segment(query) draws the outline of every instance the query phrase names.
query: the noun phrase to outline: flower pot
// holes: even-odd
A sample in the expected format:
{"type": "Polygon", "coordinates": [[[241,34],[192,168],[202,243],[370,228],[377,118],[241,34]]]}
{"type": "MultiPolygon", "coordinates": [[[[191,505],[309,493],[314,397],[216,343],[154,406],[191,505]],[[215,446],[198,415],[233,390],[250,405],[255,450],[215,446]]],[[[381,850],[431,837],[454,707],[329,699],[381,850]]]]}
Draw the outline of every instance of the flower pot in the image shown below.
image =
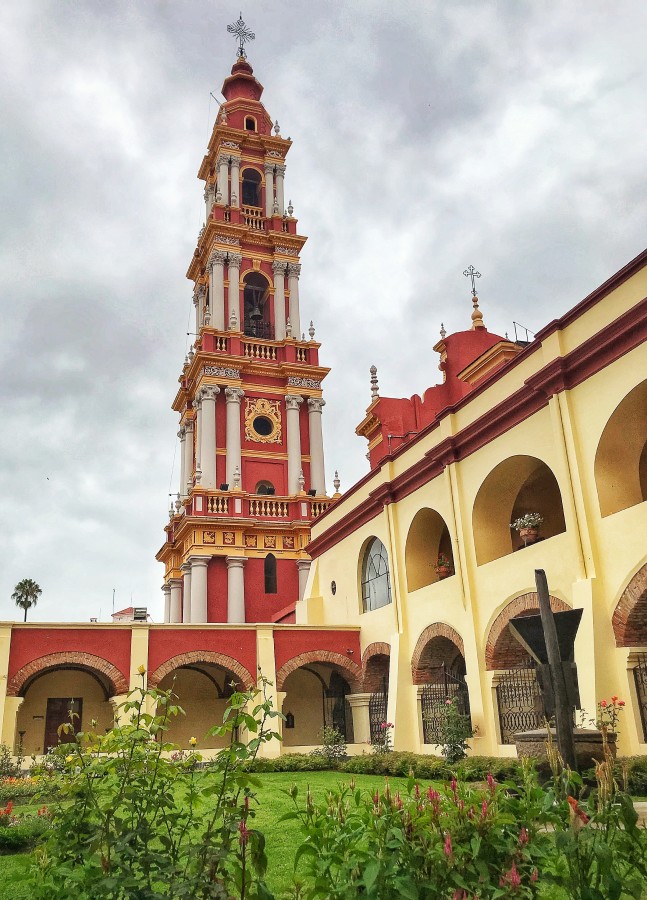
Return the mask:
{"type": "Polygon", "coordinates": [[[452,575],[453,574],[451,566],[439,566],[435,569],[440,581],[452,575]]]}
{"type": "Polygon", "coordinates": [[[535,526],[531,526],[519,529],[519,536],[523,541],[525,545],[533,544],[537,541],[539,534],[539,528],[535,526]]]}

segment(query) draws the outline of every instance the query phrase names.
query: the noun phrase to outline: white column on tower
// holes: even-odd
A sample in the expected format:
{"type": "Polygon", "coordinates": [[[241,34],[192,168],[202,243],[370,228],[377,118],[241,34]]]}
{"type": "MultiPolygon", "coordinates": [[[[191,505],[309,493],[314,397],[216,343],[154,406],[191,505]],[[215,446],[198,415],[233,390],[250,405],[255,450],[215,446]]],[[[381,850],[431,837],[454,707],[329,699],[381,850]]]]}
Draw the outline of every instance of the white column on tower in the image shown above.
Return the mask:
{"type": "Polygon", "coordinates": [[[204,285],[195,285],[193,296],[193,301],[195,309],[195,328],[196,334],[199,334],[203,323],[203,314],[205,291],[204,285]]]}
{"type": "Polygon", "coordinates": [[[311,478],[311,487],[317,490],[317,496],[326,496],[322,424],[322,411],[325,401],[321,398],[308,398],[310,456],[311,460],[310,470],[311,478]]]}
{"type": "Polygon", "coordinates": [[[274,261],[272,265],[274,276],[274,308],[275,340],[281,340],[285,339],[286,333],[285,301],[285,280],[286,262],[274,261]]]}
{"type": "Polygon", "coordinates": [[[224,276],[224,266],[226,259],[226,254],[224,251],[216,250],[211,255],[209,260],[211,267],[211,271],[209,297],[209,305],[211,321],[211,326],[219,330],[225,330],[224,276]]]}
{"type": "Polygon", "coordinates": [[[295,495],[299,494],[299,475],[302,467],[301,450],[300,421],[299,410],[304,398],[297,395],[285,395],[287,426],[288,472],[288,495],[295,495]]]}
{"type": "Polygon", "coordinates": [[[215,197],[215,184],[207,184],[204,191],[205,206],[206,216],[206,220],[208,220],[214,203],[215,197]]]}
{"type": "Polygon", "coordinates": [[[191,623],[207,623],[207,570],[209,559],[204,557],[190,557],[191,569],[191,623]]]}
{"type": "Polygon", "coordinates": [[[228,623],[245,623],[245,600],[244,569],[247,559],[243,557],[228,557],[226,559],[228,575],[228,623]]]}
{"type": "Polygon", "coordinates": [[[164,623],[167,623],[171,621],[170,616],[171,592],[171,588],[169,584],[165,584],[162,586],[162,590],[164,597],[164,623]]]}
{"type": "Polygon", "coordinates": [[[186,495],[186,451],[185,446],[187,438],[187,431],[185,425],[181,425],[177,434],[180,441],[180,470],[179,493],[183,499],[186,495]]]}
{"type": "Polygon", "coordinates": [[[219,202],[225,205],[229,205],[229,185],[228,180],[229,158],[222,154],[218,159],[217,198],[219,195],[220,199],[219,202]]]}
{"type": "Polygon", "coordinates": [[[265,176],[265,209],[267,217],[271,217],[273,213],[274,195],[274,164],[266,163],[264,168],[265,176]]]}
{"type": "Polygon", "coordinates": [[[240,205],[240,159],[232,155],[231,162],[231,206],[237,209],[240,205]]]}
{"type": "Polygon", "coordinates": [[[201,408],[200,461],[202,473],[201,485],[208,489],[214,489],[216,478],[215,468],[216,460],[216,398],[221,389],[216,385],[205,385],[200,388],[197,396],[201,402],[201,408]]]}
{"type": "Polygon", "coordinates": [[[233,487],[235,469],[242,473],[241,460],[241,425],[240,406],[244,391],[237,387],[226,387],[225,391],[226,403],[226,480],[230,487],[233,487]]]}
{"type": "Polygon", "coordinates": [[[276,194],[278,205],[280,215],[284,215],[285,210],[284,199],[284,176],[286,167],[283,165],[277,165],[275,170],[276,186],[276,194]]]}
{"type": "MultiPolygon", "coordinates": [[[[196,411],[195,421],[195,436],[194,440],[195,446],[195,466],[192,475],[197,474],[197,470],[201,468],[201,454],[202,424],[202,403],[198,394],[192,403],[196,411]]],[[[200,483],[196,476],[195,481],[196,484],[200,483]]],[[[193,476],[191,478],[191,485],[194,481],[193,476]]]]}
{"type": "Polygon", "coordinates": [[[182,621],[182,579],[176,578],[169,579],[170,593],[170,623],[178,623],[182,621]]]}
{"type": "Polygon", "coordinates": [[[289,300],[289,316],[292,328],[292,335],[299,341],[301,334],[299,304],[299,289],[298,287],[301,268],[300,264],[289,263],[288,266],[288,282],[290,295],[289,300]]]}
{"type": "Polygon", "coordinates": [[[180,569],[183,574],[182,601],[182,622],[186,623],[190,623],[191,619],[191,563],[187,561],[180,566],[180,569]]]}
{"type": "Polygon", "coordinates": [[[240,268],[242,261],[242,255],[235,253],[228,253],[228,274],[229,278],[228,301],[228,308],[227,329],[231,329],[231,323],[232,313],[235,314],[237,330],[243,330],[243,324],[240,320],[240,268]]]}
{"type": "Polygon", "coordinates": [[[183,471],[184,475],[180,490],[181,496],[184,497],[188,496],[193,482],[193,451],[194,421],[190,419],[185,422],[184,428],[185,430],[185,438],[183,447],[184,455],[183,471]]]}

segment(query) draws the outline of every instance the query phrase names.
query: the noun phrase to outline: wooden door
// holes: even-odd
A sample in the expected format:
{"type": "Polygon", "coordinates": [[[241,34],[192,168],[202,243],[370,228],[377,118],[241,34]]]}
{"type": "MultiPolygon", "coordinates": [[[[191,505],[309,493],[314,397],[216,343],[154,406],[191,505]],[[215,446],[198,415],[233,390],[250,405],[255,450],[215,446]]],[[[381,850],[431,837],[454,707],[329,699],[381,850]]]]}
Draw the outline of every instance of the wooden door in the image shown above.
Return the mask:
{"type": "Polygon", "coordinates": [[[48,698],[46,711],[45,732],[43,747],[45,754],[50,747],[54,747],[61,743],[67,743],[74,740],[74,734],[70,733],[62,733],[59,738],[58,730],[59,726],[70,721],[70,709],[78,716],[73,719],[74,733],[78,732],[81,728],[82,700],[71,698],[48,698]]]}

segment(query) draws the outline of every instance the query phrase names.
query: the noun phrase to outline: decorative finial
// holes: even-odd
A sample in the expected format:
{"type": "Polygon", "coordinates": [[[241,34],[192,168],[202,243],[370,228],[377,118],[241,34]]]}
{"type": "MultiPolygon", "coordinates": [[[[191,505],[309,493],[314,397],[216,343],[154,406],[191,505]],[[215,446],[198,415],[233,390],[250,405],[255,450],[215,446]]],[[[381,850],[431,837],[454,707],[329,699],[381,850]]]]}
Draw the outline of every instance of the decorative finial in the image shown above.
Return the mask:
{"type": "Polygon", "coordinates": [[[238,196],[236,192],[232,190],[231,199],[231,205],[235,207],[238,203],[238,196]]]}
{"type": "Polygon", "coordinates": [[[233,491],[240,491],[241,481],[241,476],[238,465],[236,466],[234,471],[232,480],[233,484],[233,491]]]}
{"type": "Polygon", "coordinates": [[[226,108],[224,104],[222,104],[219,111],[220,115],[220,124],[227,125],[228,119],[228,114],[226,108]]]}
{"type": "Polygon", "coordinates": [[[169,513],[169,520],[172,521],[174,516],[174,506],[173,501],[170,502],[169,513]]]}
{"type": "Polygon", "coordinates": [[[178,515],[179,515],[181,507],[182,506],[179,494],[178,494],[174,504],[177,516],[178,515]]]}
{"type": "Polygon", "coordinates": [[[379,388],[377,376],[377,368],[374,364],[370,368],[371,380],[370,378],[371,390],[371,401],[379,397],[379,388]]]}
{"type": "Polygon", "coordinates": [[[200,462],[198,461],[196,465],[195,476],[195,482],[196,486],[201,484],[202,472],[200,462]]]}
{"type": "Polygon", "coordinates": [[[187,354],[189,362],[192,362],[195,355],[193,348],[193,344],[189,350],[188,354],[187,354]]]}
{"type": "Polygon", "coordinates": [[[228,33],[234,34],[237,38],[239,43],[238,52],[238,57],[246,58],[246,54],[244,50],[244,44],[255,39],[255,34],[248,29],[242,17],[242,12],[241,12],[238,20],[234,23],[227,26],[228,33]]]}
{"type": "Polygon", "coordinates": [[[189,361],[188,354],[185,355],[184,365],[184,369],[187,369],[189,365],[189,361]]]}
{"type": "Polygon", "coordinates": [[[232,310],[229,321],[230,326],[230,330],[234,331],[237,330],[237,318],[235,310],[232,309],[232,310]]]}
{"type": "Polygon", "coordinates": [[[335,492],[336,495],[339,494],[340,484],[341,483],[339,477],[338,471],[336,470],[335,470],[333,482],[333,485],[335,492]]]}
{"type": "Polygon", "coordinates": [[[305,494],[305,478],[303,473],[303,469],[300,469],[298,478],[299,494],[305,494]]]}
{"type": "Polygon", "coordinates": [[[292,325],[290,319],[288,318],[286,325],[286,334],[287,338],[292,338],[292,325]]]}
{"type": "Polygon", "coordinates": [[[289,201],[287,211],[289,216],[292,217],[294,210],[294,208],[290,199],[289,201]]]}
{"type": "Polygon", "coordinates": [[[274,215],[278,215],[279,213],[279,207],[278,200],[275,196],[273,203],[273,206],[272,211],[274,215]]]}
{"type": "Polygon", "coordinates": [[[205,309],[203,317],[203,322],[206,327],[210,326],[211,321],[211,317],[210,313],[208,309],[205,309]]]}
{"type": "Polygon", "coordinates": [[[219,190],[217,190],[215,196],[215,202],[217,203],[221,203],[222,201],[222,192],[219,190]]]}
{"type": "Polygon", "coordinates": [[[444,327],[444,323],[441,322],[440,335],[441,339],[445,340],[444,339],[446,336],[446,331],[444,327]]]}
{"type": "Polygon", "coordinates": [[[304,343],[305,341],[305,332],[302,332],[302,336],[301,339],[304,343]]]}
{"type": "Polygon", "coordinates": [[[472,330],[476,330],[478,328],[485,328],[482,313],[479,308],[478,303],[479,302],[475,285],[475,279],[481,277],[481,273],[477,271],[473,265],[471,265],[463,272],[464,276],[471,278],[472,290],[471,288],[473,309],[471,316],[472,322],[472,330]]]}
{"type": "Polygon", "coordinates": [[[274,127],[274,131],[277,136],[280,134],[280,127],[278,121],[279,120],[275,120],[274,127]]]}
{"type": "Polygon", "coordinates": [[[308,333],[311,341],[313,341],[315,336],[315,330],[312,319],[310,322],[308,333]]]}

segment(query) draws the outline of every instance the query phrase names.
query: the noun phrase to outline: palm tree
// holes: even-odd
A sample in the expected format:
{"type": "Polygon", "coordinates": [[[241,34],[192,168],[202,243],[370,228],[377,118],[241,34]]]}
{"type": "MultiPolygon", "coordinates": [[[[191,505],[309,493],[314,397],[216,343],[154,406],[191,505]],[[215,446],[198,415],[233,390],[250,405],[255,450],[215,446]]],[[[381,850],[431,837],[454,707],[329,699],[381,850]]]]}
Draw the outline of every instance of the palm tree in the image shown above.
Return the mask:
{"type": "Polygon", "coordinates": [[[40,586],[31,579],[22,579],[15,587],[12,597],[18,607],[24,609],[24,621],[27,622],[27,612],[31,607],[36,605],[38,599],[42,593],[40,586]]]}

